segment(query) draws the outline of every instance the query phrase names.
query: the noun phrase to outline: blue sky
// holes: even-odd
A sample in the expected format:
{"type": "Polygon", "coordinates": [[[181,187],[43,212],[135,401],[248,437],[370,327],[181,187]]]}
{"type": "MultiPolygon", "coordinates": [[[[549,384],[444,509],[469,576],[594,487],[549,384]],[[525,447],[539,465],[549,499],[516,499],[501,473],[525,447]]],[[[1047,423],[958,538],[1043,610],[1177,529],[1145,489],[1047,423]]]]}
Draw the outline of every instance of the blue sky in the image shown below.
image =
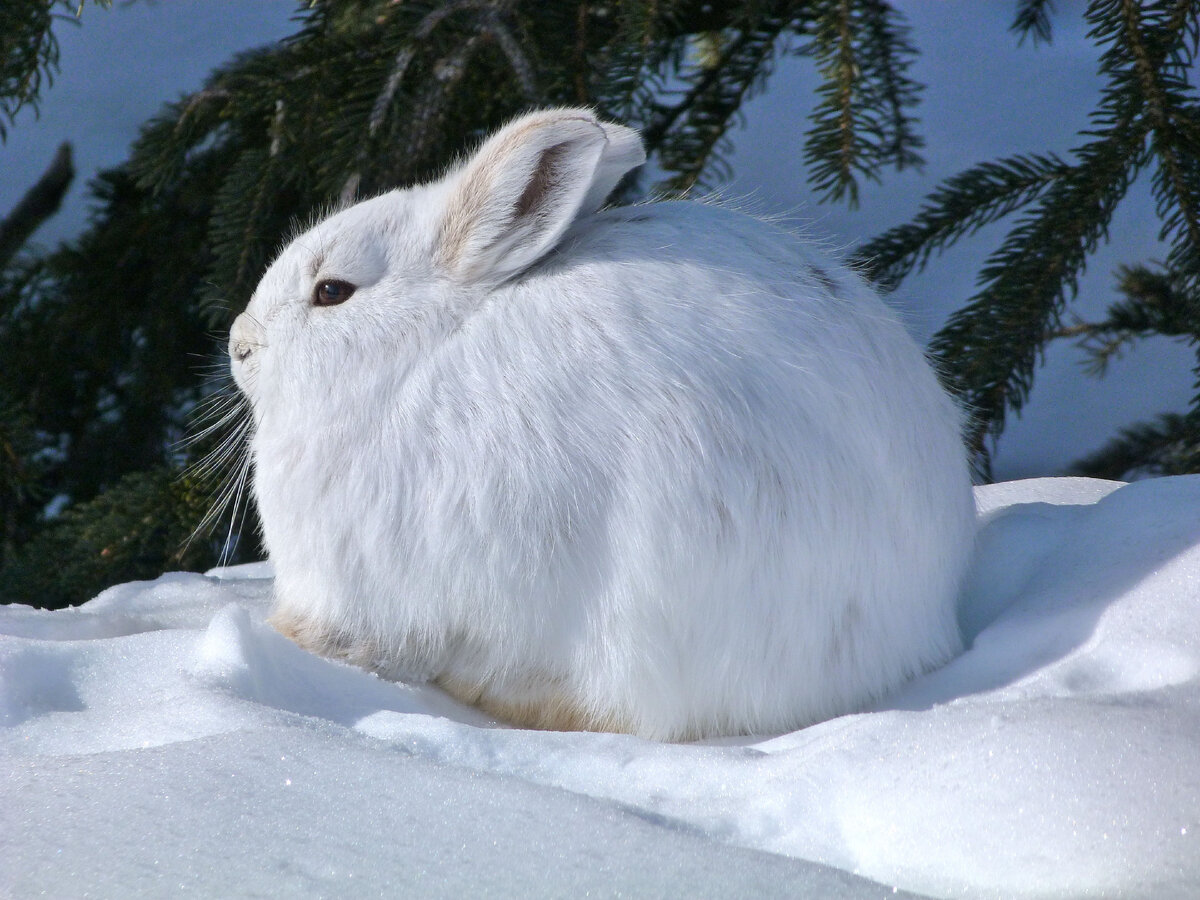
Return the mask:
{"type": "MultiPolygon", "coordinates": [[[[800,147],[815,78],[806,59],[783,58],[767,89],[745,107],[744,126],[734,134],[732,196],[746,195],[755,210],[790,214],[805,231],[837,252],[909,219],[936,182],[980,161],[1015,153],[1070,150],[1099,92],[1095,52],[1085,38],[1081,0],[1060,0],[1052,46],[1019,45],[1007,29],[1015,4],[1009,0],[903,0],[896,4],[908,17],[921,55],[914,76],[927,85],[919,113],[927,163],[922,172],[887,173],[882,185],[865,185],[859,210],[817,204],[804,181],[800,147]]],[[[73,141],[79,174],[62,212],[36,236],[48,245],[78,232],[87,217],[86,181],[97,169],[121,162],[141,123],[165,102],[199,86],[210,69],[241,49],[277,39],[291,32],[291,0],[142,0],[106,11],[87,5],[80,26],[65,22],[59,28],[63,69],[44,98],[39,117],[27,109],[0,148],[0,211],[7,212],[47,164],[61,139],[73,141]]],[[[1181,345],[1159,338],[1120,359],[1101,383],[1081,372],[1082,353],[1066,343],[1051,348],[1022,417],[1011,421],[996,459],[996,476],[1006,478],[1056,473],[1081,454],[1102,444],[1119,427],[1164,411],[1183,411],[1191,394],[1190,353],[1181,345]]],[[[1006,232],[1003,224],[986,229],[933,261],[924,273],[905,282],[891,300],[923,341],[973,293],[975,273],[1006,232]]],[[[1163,256],[1145,178],[1132,191],[1112,228],[1110,244],[1094,257],[1081,287],[1080,313],[1095,318],[1112,298],[1112,270],[1119,265],[1163,256]]]]}

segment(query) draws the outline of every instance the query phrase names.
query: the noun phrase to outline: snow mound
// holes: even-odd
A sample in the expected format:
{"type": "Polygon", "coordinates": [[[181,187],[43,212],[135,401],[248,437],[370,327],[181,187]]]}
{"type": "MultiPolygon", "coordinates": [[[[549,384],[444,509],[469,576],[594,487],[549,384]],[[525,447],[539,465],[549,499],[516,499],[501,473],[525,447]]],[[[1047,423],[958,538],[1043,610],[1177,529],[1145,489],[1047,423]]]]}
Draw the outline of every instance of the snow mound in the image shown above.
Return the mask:
{"type": "Polygon", "coordinates": [[[77,609],[54,612],[0,607],[0,822],[0,895],[170,896],[188,890],[212,896],[519,895],[756,896],[891,897],[894,888],[940,897],[1188,897],[1200,894],[1200,476],[1121,484],[1084,479],[1045,479],[977,488],[981,525],[978,556],[959,610],[969,650],[872,709],[785,735],[670,746],[617,735],[521,731],[499,725],[429,687],[395,684],[301,650],[263,624],[272,584],[262,564],[117,586],[77,609]]]}

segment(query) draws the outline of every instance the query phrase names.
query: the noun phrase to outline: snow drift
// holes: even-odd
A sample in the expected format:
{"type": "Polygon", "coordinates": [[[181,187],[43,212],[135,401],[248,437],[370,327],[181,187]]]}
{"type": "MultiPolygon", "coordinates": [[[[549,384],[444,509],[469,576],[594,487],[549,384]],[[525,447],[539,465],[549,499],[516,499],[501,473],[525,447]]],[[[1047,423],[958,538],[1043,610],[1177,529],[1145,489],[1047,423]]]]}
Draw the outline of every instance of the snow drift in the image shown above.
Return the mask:
{"type": "Polygon", "coordinates": [[[301,650],[263,625],[271,586],[269,567],[257,565],[116,586],[80,608],[49,613],[19,606],[0,609],[0,895],[163,896],[189,891],[211,896],[554,895],[883,897],[909,891],[940,897],[1072,896],[1179,897],[1200,895],[1200,476],[1122,484],[1084,479],[1044,479],[978,488],[981,542],[959,615],[971,649],[869,711],[781,735],[674,746],[607,734],[532,732],[502,727],[430,688],[395,684],[301,650]]]}

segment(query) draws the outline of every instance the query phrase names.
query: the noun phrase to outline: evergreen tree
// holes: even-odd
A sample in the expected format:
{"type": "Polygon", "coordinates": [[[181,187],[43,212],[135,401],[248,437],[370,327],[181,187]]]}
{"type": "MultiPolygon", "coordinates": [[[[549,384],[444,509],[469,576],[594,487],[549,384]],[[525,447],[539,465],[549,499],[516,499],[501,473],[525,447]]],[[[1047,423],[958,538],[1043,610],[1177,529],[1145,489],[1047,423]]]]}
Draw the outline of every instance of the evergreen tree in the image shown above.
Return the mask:
{"type": "MultiPolygon", "coordinates": [[[[292,229],[332,205],[429,178],[506,119],[532,106],[581,103],[642,130],[661,184],[626,184],[626,195],[684,191],[722,174],[727,132],[745,98],[765,82],[781,52],[812,56],[825,82],[803,150],[817,188],[831,197],[855,197],[858,178],[919,162],[910,113],[918,90],[906,73],[914,55],[895,10],[880,0],[747,0],[722,5],[682,0],[542,3],[538,0],[317,0],[298,5],[296,34],[281,43],[241,55],[213,74],[201,90],[168,107],[145,127],[128,163],[94,182],[99,209],[83,237],[43,258],[11,266],[4,283],[0,395],[26,442],[11,444],[22,465],[21,489],[4,495],[23,540],[0,569],[0,597],[50,605],[84,600],[105,580],[118,581],[180,565],[178,531],[121,511],[163,509],[163,522],[179,520],[178,484],[155,475],[210,452],[209,462],[191,470],[188,494],[243,495],[245,469],[234,464],[227,487],[215,482],[237,455],[236,411],[194,367],[243,306],[273,252],[292,229]],[[207,402],[217,410],[217,420],[190,453],[174,448],[192,411],[207,402]],[[48,497],[73,504],[68,512],[47,521],[43,509],[48,497]]],[[[36,100],[37,73],[49,71],[53,56],[27,52],[15,58],[16,103],[36,100]]],[[[230,547],[224,537],[253,527],[231,525],[228,511],[209,539],[193,543],[187,562],[202,566],[230,547]]],[[[46,47],[44,3],[16,0],[14,12],[27,5],[36,46],[46,47]]],[[[257,549],[243,540],[233,559],[257,549]]]]}
{"type": "MultiPolygon", "coordinates": [[[[59,47],[51,26],[71,15],[79,17],[85,0],[6,0],[0,7],[0,141],[6,138],[8,125],[12,125],[18,111],[27,104],[36,106],[43,84],[51,80],[58,66],[59,47]]],[[[111,6],[111,0],[97,0],[103,6],[111,6]]]]}
{"type": "MultiPolygon", "coordinates": [[[[867,273],[886,289],[947,245],[995,220],[1018,213],[1016,223],[979,274],[979,289],[933,339],[931,349],[950,387],[974,416],[968,439],[982,475],[989,475],[989,443],[1002,433],[1008,411],[1020,411],[1031,390],[1036,363],[1049,341],[1082,337],[1099,375],[1106,361],[1125,344],[1151,334],[1169,335],[1197,345],[1200,327],[1200,109],[1190,77],[1200,35],[1200,3],[1190,0],[1091,0],[1084,14],[1100,53],[1100,73],[1106,84],[1080,145],[1067,160],[1052,154],[1013,157],[980,165],[949,179],[929,196],[915,219],[868,242],[854,254],[867,273]],[[1105,238],[1111,218],[1133,180],[1146,171],[1151,174],[1161,237],[1170,247],[1165,261],[1123,269],[1118,278],[1122,299],[1112,305],[1103,321],[1062,325],[1088,257],[1105,238]]],[[[1200,396],[1198,392],[1189,412],[1130,429],[1077,467],[1084,473],[1111,477],[1200,471],[1200,396]]],[[[1021,0],[1013,28],[1021,35],[1047,42],[1051,39],[1050,0],[1021,0]]]]}
{"type": "MultiPolygon", "coordinates": [[[[746,97],[765,83],[781,53],[810,57],[821,80],[808,128],[796,141],[813,188],[822,198],[856,202],[862,180],[921,162],[912,114],[920,91],[908,73],[915,54],[900,16],[886,0],[744,0],[723,5],[681,0],[539,2],[534,0],[308,0],[298,4],[293,37],[237,57],[146,125],[128,163],[93,182],[97,211],[83,237],[49,254],[0,259],[0,521],[0,599],[55,605],[84,600],[104,584],[217,561],[254,522],[235,519],[245,483],[236,400],[196,363],[203,356],[224,371],[219,342],[279,244],[295,227],[333,205],[430,177],[508,117],[535,105],[583,104],[643,130],[659,184],[626,183],[625,197],[715,184],[725,175],[726,135],[746,97]],[[208,536],[182,542],[213,496],[231,500],[208,536]],[[192,448],[178,446],[197,408],[214,411],[192,448]]],[[[1091,0],[1086,11],[1107,85],[1080,146],[1068,156],[1028,155],[981,165],[949,180],[928,197],[914,220],[867,243],[855,256],[885,290],[959,238],[1007,215],[1016,223],[981,274],[979,290],[934,339],[932,347],[948,383],[975,413],[970,439],[982,473],[1008,414],[1027,400],[1038,355],[1052,339],[1083,339],[1098,366],[1139,336],[1159,332],[1195,342],[1197,334],[1197,106],[1189,77],[1197,42],[1200,0],[1091,0]],[[1151,172],[1168,258],[1121,273],[1122,298],[1100,322],[1065,324],[1079,275],[1133,178],[1151,172]]],[[[0,119],[35,100],[56,59],[47,0],[8,0],[0,11],[0,119]]],[[[1087,464],[1098,473],[1196,471],[1200,402],[1189,412],[1132,430],[1087,464]]],[[[1020,36],[1047,43],[1052,37],[1050,0],[1018,0],[1014,27],[1020,36]]],[[[254,540],[242,540],[231,553],[234,560],[254,554],[254,540]]]]}

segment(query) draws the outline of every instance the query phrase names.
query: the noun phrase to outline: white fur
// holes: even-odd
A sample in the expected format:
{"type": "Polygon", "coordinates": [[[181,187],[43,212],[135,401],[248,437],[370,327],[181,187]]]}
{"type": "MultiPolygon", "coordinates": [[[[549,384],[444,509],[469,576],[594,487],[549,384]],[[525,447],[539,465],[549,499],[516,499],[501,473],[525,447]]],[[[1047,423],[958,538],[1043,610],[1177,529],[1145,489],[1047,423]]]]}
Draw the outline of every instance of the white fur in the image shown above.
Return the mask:
{"type": "Polygon", "coordinates": [[[272,265],[231,335],[234,374],[253,406],[255,492],[276,577],[276,623],[303,643],[404,679],[435,679],[460,696],[527,725],[620,729],[659,740],[784,731],[859,708],[960,651],[954,599],[973,541],[973,505],[956,412],[912,339],[864,282],[772,225],[719,207],[678,201],[595,212],[621,175],[644,159],[637,135],[578,109],[536,113],[512,123],[442,182],[376,197],[334,215],[293,241],[272,265]],[[329,308],[311,305],[315,283],[338,278],[358,286],[350,301],[329,308]]]}

